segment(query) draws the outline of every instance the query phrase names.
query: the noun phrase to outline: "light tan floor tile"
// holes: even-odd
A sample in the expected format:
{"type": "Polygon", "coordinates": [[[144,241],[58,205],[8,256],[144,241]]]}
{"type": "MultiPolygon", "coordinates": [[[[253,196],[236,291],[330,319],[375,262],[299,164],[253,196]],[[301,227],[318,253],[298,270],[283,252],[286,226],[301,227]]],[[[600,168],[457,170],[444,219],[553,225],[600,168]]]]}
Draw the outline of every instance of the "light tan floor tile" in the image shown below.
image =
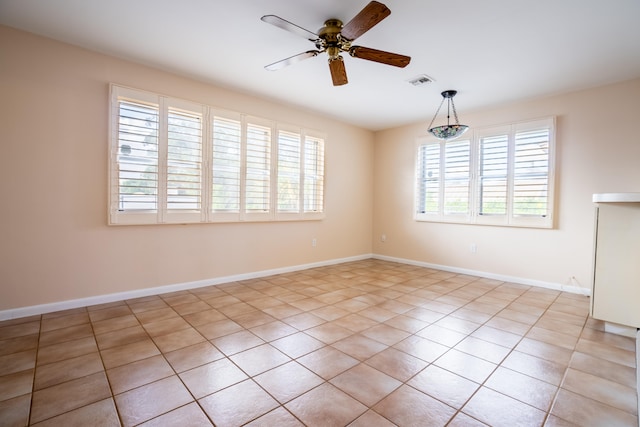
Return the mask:
{"type": "Polygon", "coordinates": [[[452,349],[436,360],[434,364],[449,371],[478,383],[484,382],[495,369],[497,365],[474,356],[452,349]]]}
{"type": "Polygon", "coordinates": [[[361,363],[331,379],[330,383],[369,407],[374,405],[400,386],[401,382],[365,364],[361,363]]]}
{"type": "Polygon", "coordinates": [[[0,357],[0,377],[22,371],[35,368],[36,362],[36,349],[34,349],[8,354],[0,357]]]}
{"type": "Polygon", "coordinates": [[[393,346],[393,348],[397,349],[415,357],[419,358],[427,362],[432,362],[449,350],[449,347],[443,345],[419,336],[413,335],[393,346]]]}
{"type": "Polygon", "coordinates": [[[38,334],[40,331],[40,316],[36,316],[29,318],[31,320],[23,319],[14,319],[0,322],[0,340],[4,340],[29,335],[38,334]]]}
{"type": "Polygon", "coordinates": [[[198,367],[181,373],[180,377],[193,396],[198,399],[244,380],[249,377],[228,359],[224,358],[198,367]]]}
{"type": "Polygon", "coordinates": [[[153,339],[155,343],[162,353],[166,353],[195,344],[206,341],[206,340],[196,329],[190,328],[180,330],[175,332],[171,332],[164,335],[158,336],[153,339]]]}
{"type": "Polygon", "coordinates": [[[325,382],[321,377],[294,361],[285,364],[258,375],[254,379],[257,383],[276,399],[283,404],[325,382]]]}
{"type": "Polygon", "coordinates": [[[56,385],[33,393],[31,416],[31,422],[36,423],[84,406],[111,397],[108,381],[104,372],[101,372],[56,385]]]}
{"type": "Polygon", "coordinates": [[[174,372],[169,365],[161,355],[157,355],[108,370],[107,374],[113,394],[118,394],[155,381],[174,375],[174,372]]]}
{"type": "Polygon", "coordinates": [[[93,336],[93,331],[91,326],[88,322],[80,325],[72,326],[41,333],[40,337],[39,346],[45,346],[93,336]]]}
{"type": "Polygon", "coordinates": [[[96,335],[114,331],[122,330],[123,329],[138,326],[140,325],[138,320],[133,314],[129,314],[124,316],[110,318],[105,320],[97,321],[92,323],[94,332],[96,335]]]}
{"type": "Polygon", "coordinates": [[[212,340],[213,344],[226,355],[229,356],[254,347],[264,344],[264,341],[247,330],[243,330],[241,331],[212,340]]]}
{"type": "Polygon", "coordinates": [[[251,328],[250,331],[262,339],[267,342],[276,340],[295,333],[299,331],[298,330],[281,321],[275,321],[251,328]]]}
{"type": "Polygon", "coordinates": [[[625,386],[607,379],[569,368],[562,384],[562,388],[572,392],[632,414],[637,416],[638,401],[633,388],[625,386]]]}
{"type": "Polygon", "coordinates": [[[284,406],[306,425],[336,425],[334,426],[346,425],[353,421],[366,411],[367,407],[329,383],[325,383],[289,402],[284,406]]]}
{"type": "Polygon", "coordinates": [[[36,424],[33,426],[42,427],[75,426],[88,426],[113,427],[119,427],[121,424],[112,398],[108,398],[71,411],[70,411],[36,424]]]}
{"type": "Polygon", "coordinates": [[[88,354],[65,360],[44,365],[40,365],[36,370],[34,386],[34,390],[39,390],[44,388],[99,372],[103,372],[104,368],[100,356],[98,352],[94,352],[88,354]]]}
{"type": "Polygon", "coordinates": [[[353,422],[348,425],[350,427],[392,427],[396,426],[395,424],[380,415],[372,410],[369,410],[362,415],[353,422]]]}
{"type": "Polygon", "coordinates": [[[213,425],[197,403],[193,402],[152,419],[139,425],[142,427],[164,427],[177,426],[200,427],[212,427],[213,425]]]}
{"type": "Polygon", "coordinates": [[[406,381],[423,369],[429,364],[425,361],[393,348],[388,348],[381,352],[366,360],[366,364],[402,382],[406,381]]]}
{"type": "Polygon", "coordinates": [[[363,361],[388,348],[388,346],[359,334],[355,334],[332,344],[333,347],[354,358],[363,361]]]}
{"type": "Polygon", "coordinates": [[[476,338],[472,336],[469,336],[464,339],[454,347],[455,349],[480,358],[499,365],[509,353],[510,349],[493,343],[476,338]]]}
{"type": "Polygon", "coordinates": [[[190,346],[164,354],[165,358],[171,365],[176,372],[180,373],[187,370],[224,358],[224,354],[223,354],[209,342],[204,342],[190,346]]]}
{"type": "Polygon", "coordinates": [[[100,350],[104,350],[115,347],[148,340],[149,336],[142,326],[138,324],[137,325],[96,335],[96,340],[100,350]]]}
{"type": "Polygon", "coordinates": [[[34,369],[29,369],[0,377],[0,401],[8,400],[22,395],[31,393],[33,388],[34,369]]]}
{"type": "Polygon", "coordinates": [[[136,425],[182,406],[194,400],[182,383],[175,375],[158,381],[126,392],[115,396],[115,400],[124,426],[126,427],[136,425]]]}
{"type": "Polygon", "coordinates": [[[546,412],[549,410],[554,397],[558,389],[557,387],[545,382],[509,369],[499,367],[484,384],[484,386],[518,400],[546,412]]]}
{"type": "Polygon", "coordinates": [[[0,356],[6,355],[10,354],[29,350],[37,348],[38,344],[38,334],[33,334],[24,336],[12,338],[5,340],[0,341],[0,356]]]}
{"type": "Polygon", "coordinates": [[[460,409],[481,385],[434,365],[430,365],[410,380],[407,384],[412,387],[437,399],[456,409],[460,409]]]}
{"type": "Polygon", "coordinates": [[[427,419],[430,426],[445,426],[448,422],[456,413],[455,409],[407,385],[403,385],[385,398],[371,409],[373,410],[399,426],[408,425],[423,425],[427,419]]]}
{"type": "Polygon", "coordinates": [[[545,417],[545,412],[539,410],[517,400],[484,387],[482,387],[470,400],[463,408],[462,412],[475,418],[489,425],[497,427],[510,427],[518,425],[527,426],[532,426],[541,425],[545,417]]]}
{"type": "Polygon", "coordinates": [[[578,370],[603,378],[605,378],[631,388],[636,387],[636,369],[623,365],[578,352],[574,352],[569,365],[572,368],[578,370]]]}
{"type": "Polygon", "coordinates": [[[292,358],[297,358],[316,350],[325,346],[323,342],[302,332],[299,332],[276,340],[271,342],[272,345],[287,355],[292,358]]]}
{"type": "Polygon", "coordinates": [[[271,369],[289,362],[292,359],[269,344],[264,344],[233,355],[228,357],[249,376],[254,376],[271,369]]]}
{"type": "Polygon", "coordinates": [[[434,342],[449,347],[453,347],[466,338],[467,334],[460,333],[453,330],[436,325],[431,325],[416,333],[416,335],[434,342]]]}
{"type": "Polygon", "coordinates": [[[147,338],[147,339],[133,343],[111,348],[101,351],[101,354],[105,368],[109,369],[160,354],[160,352],[151,339],[147,338]]]}
{"type": "Polygon", "coordinates": [[[326,380],[330,379],[352,367],[358,364],[358,360],[339,351],[332,347],[323,347],[304,356],[299,358],[298,362],[302,364],[309,369],[326,380]]]}
{"type": "Polygon", "coordinates": [[[505,360],[501,366],[511,369],[524,374],[541,380],[556,386],[560,386],[566,367],[564,364],[560,364],[533,356],[516,351],[513,351],[505,360]]]}
{"type": "Polygon", "coordinates": [[[55,362],[71,358],[98,351],[95,336],[88,336],[90,337],[80,338],[80,339],[38,348],[37,365],[41,365],[55,362]]]}
{"type": "Polygon", "coordinates": [[[199,325],[195,327],[203,336],[209,340],[213,340],[224,336],[243,331],[245,329],[235,322],[229,319],[225,319],[199,325]]]}
{"type": "Polygon", "coordinates": [[[561,419],[574,423],[579,426],[584,427],[612,426],[627,427],[635,427],[639,424],[637,416],[631,414],[563,389],[560,390],[550,413],[561,419]]]}
{"type": "Polygon", "coordinates": [[[29,419],[31,400],[31,394],[26,394],[6,400],[0,400],[0,419],[3,425],[10,427],[17,426],[15,427],[28,425],[29,419]]]}
{"type": "Polygon", "coordinates": [[[279,406],[278,402],[269,395],[252,380],[247,380],[225,389],[199,400],[201,406],[212,420],[215,425],[220,427],[241,425],[260,417],[279,406]]]}

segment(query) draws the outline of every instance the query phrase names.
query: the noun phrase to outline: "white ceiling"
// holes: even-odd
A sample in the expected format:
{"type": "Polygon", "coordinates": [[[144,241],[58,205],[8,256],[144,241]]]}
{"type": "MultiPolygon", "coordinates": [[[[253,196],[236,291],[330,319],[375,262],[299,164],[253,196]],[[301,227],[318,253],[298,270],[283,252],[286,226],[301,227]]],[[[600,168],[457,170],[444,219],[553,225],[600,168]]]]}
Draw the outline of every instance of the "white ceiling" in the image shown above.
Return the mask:
{"type": "Polygon", "coordinates": [[[412,56],[412,62],[403,69],[351,57],[345,57],[349,85],[333,87],[325,55],[309,59],[278,71],[267,71],[262,67],[273,62],[315,48],[311,42],[261,21],[262,15],[275,14],[315,33],[328,18],[337,18],[346,23],[367,4],[367,0],[47,0],[0,0],[0,23],[69,43],[188,76],[220,86],[328,115],[371,130],[377,130],[420,121],[430,121],[441,99],[440,91],[457,89],[456,106],[459,113],[520,100],[547,96],[640,77],[640,0],[380,0],[392,10],[391,15],[358,39],[355,44],[412,56]],[[406,81],[424,73],[436,80],[428,85],[416,87],[406,81]]]}

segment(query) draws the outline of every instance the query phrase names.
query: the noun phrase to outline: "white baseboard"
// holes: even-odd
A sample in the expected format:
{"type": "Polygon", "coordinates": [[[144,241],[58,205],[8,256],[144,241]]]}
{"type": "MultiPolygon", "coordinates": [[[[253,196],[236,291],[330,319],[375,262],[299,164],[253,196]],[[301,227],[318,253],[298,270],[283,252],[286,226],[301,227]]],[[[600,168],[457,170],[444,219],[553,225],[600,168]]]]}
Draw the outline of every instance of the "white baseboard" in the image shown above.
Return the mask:
{"type": "Polygon", "coordinates": [[[326,266],[368,259],[372,258],[372,254],[363,254],[363,255],[299,265],[266,270],[189,282],[135,290],[64,301],[4,310],[0,310],[0,321],[36,315],[94,305],[161,294],[222,284],[237,281],[246,280],[326,266]]]}
{"type": "Polygon", "coordinates": [[[517,277],[495,274],[486,272],[447,266],[375,254],[363,254],[363,255],[279,268],[189,282],[135,290],[44,304],[4,310],[0,310],[0,321],[94,305],[161,294],[222,284],[237,281],[253,279],[314,268],[373,258],[388,261],[458,273],[532,286],[534,286],[584,295],[589,295],[591,291],[583,288],[517,277]]]}
{"type": "Polygon", "coordinates": [[[377,259],[435,269],[456,273],[498,280],[513,283],[550,289],[588,296],[591,294],[591,290],[585,288],[574,286],[569,286],[558,283],[548,282],[512,276],[498,274],[456,267],[447,266],[412,260],[381,255],[374,254],[373,258],[377,259]]]}

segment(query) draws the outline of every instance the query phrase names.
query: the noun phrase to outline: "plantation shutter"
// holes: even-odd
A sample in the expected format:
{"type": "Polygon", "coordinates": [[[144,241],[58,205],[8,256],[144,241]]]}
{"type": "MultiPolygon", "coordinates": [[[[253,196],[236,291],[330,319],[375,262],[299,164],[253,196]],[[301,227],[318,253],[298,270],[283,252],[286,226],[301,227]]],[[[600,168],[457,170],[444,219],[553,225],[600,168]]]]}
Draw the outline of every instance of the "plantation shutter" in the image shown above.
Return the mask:
{"type": "Polygon", "coordinates": [[[321,133],[242,114],[213,108],[205,105],[110,84],[109,127],[109,204],[109,224],[143,224],[299,220],[324,219],[324,139],[321,133]]]}
{"type": "Polygon", "coordinates": [[[303,189],[304,195],[304,213],[315,212],[323,212],[324,208],[323,204],[324,196],[324,139],[310,136],[306,136],[304,147],[304,185],[303,189]]]}
{"type": "Polygon", "coordinates": [[[440,157],[440,151],[441,145],[438,143],[422,144],[418,151],[418,190],[416,212],[418,214],[439,214],[440,210],[440,157]]]}
{"type": "Polygon", "coordinates": [[[549,128],[515,133],[515,140],[513,198],[513,214],[517,216],[546,216],[548,212],[549,168],[550,155],[549,151],[550,133],[549,128]]]}
{"type": "Polygon", "coordinates": [[[505,215],[507,211],[508,183],[508,155],[509,139],[508,134],[501,134],[497,135],[482,137],[479,142],[479,155],[480,159],[479,176],[479,215],[505,215]]]}
{"type": "Polygon", "coordinates": [[[301,171],[301,139],[300,134],[280,130],[278,134],[277,163],[277,212],[298,213],[300,210],[300,193],[301,171]]]}
{"type": "Polygon", "coordinates": [[[212,174],[211,207],[213,213],[240,213],[241,181],[241,121],[214,116],[213,120],[212,139],[212,174]]]}
{"type": "Polygon", "coordinates": [[[446,142],[444,148],[444,215],[454,215],[469,214],[469,195],[470,173],[470,140],[462,140],[464,141],[446,142]]]}
{"type": "Polygon", "coordinates": [[[118,98],[117,105],[117,185],[117,193],[115,199],[111,202],[117,202],[117,211],[156,211],[158,207],[158,159],[159,108],[157,104],[147,104],[118,98]]]}
{"type": "Polygon", "coordinates": [[[169,107],[167,125],[167,194],[167,210],[196,211],[201,210],[202,192],[202,115],[188,111],[183,111],[169,107]]]}
{"type": "Polygon", "coordinates": [[[271,167],[270,165],[271,159],[270,155],[271,149],[271,127],[248,123],[246,134],[246,161],[245,184],[245,213],[268,213],[270,210],[270,189],[271,185],[270,174],[271,167]]]}

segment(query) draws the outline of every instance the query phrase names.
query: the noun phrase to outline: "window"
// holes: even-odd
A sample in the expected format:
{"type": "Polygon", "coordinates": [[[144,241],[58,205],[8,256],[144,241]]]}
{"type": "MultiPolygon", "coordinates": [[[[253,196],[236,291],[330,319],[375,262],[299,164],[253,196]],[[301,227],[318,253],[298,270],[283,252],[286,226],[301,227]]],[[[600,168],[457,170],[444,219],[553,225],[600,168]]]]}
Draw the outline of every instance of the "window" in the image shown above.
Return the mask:
{"type": "Polygon", "coordinates": [[[475,130],[469,139],[463,139],[447,142],[424,139],[419,141],[417,164],[416,205],[415,216],[416,220],[538,227],[552,228],[553,198],[554,118],[498,127],[475,130]]]}
{"type": "Polygon", "coordinates": [[[324,136],[320,133],[289,126],[284,127],[271,121],[113,85],[111,89],[110,188],[110,224],[188,223],[192,222],[290,220],[319,219],[323,217],[324,174],[324,136]]]}

